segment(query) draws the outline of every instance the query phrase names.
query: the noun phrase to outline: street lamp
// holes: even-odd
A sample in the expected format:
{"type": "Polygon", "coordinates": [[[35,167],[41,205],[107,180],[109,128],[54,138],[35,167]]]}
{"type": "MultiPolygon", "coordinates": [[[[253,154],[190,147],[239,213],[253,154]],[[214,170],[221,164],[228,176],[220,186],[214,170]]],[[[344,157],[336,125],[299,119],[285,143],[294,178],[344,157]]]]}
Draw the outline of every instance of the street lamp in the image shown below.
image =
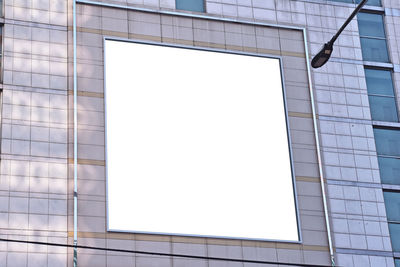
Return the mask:
{"type": "Polygon", "coordinates": [[[330,41],[324,44],[324,45],[318,54],[316,54],[312,60],[311,65],[314,68],[318,68],[324,65],[329,59],[333,51],[333,45],[336,40],[345,28],[365,4],[368,0],[362,0],[355,9],[335,35],[332,37],[330,41]]]}

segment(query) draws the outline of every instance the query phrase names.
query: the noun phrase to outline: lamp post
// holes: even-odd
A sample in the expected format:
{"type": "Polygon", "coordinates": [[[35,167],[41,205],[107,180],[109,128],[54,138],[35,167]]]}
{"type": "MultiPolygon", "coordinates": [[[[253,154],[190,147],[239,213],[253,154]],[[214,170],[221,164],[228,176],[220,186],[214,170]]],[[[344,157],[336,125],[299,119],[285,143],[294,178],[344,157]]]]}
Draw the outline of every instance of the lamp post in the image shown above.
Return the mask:
{"type": "Polygon", "coordinates": [[[352,13],[347,19],[338,31],[331,39],[329,42],[325,43],[321,50],[316,54],[312,60],[311,65],[314,68],[318,68],[324,65],[329,59],[333,51],[333,45],[336,40],[345,28],[357,14],[359,11],[365,4],[368,0],[362,0],[355,9],[352,13]]]}

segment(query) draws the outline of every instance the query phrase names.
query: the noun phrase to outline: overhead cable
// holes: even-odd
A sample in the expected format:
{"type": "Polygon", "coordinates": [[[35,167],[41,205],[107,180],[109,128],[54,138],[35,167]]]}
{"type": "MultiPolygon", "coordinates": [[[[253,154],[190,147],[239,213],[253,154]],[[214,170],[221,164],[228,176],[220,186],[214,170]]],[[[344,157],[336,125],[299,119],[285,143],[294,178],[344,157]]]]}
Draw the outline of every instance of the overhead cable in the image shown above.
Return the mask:
{"type": "Polygon", "coordinates": [[[206,260],[222,261],[237,262],[245,263],[264,264],[272,264],[284,266],[293,266],[316,267],[329,267],[329,265],[321,265],[298,263],[277,262],[271,261],[252,260],[246,259],[232,258],[214,257],[194,255],[182,254],[167,253],[146,251],[134,250],[130,250],[109,248],[97,247],[90,246],[76,245],[56,243],[45,242],[22,240],[14,239],[10,239],[0,238],[0,241],[7,242],[23,243],[28,244],[41,245],[61,247],[65,247],[77,249],[87,249],[104,251],[111,252],[127,253],[136,254],[156,256],[175,257],[195,259],[206,260]]]}

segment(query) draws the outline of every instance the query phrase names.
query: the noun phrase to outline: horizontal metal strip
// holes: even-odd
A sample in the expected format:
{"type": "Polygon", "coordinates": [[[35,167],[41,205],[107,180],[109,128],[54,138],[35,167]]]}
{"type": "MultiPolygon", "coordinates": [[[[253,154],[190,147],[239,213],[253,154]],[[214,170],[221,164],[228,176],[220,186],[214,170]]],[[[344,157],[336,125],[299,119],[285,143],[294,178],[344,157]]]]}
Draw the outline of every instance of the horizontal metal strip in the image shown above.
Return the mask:
{"type": "Polygon", "coordinates": [[[310,177],[296,176],[295,179],[297,181],[309,182],[313,182],[320,183],[320,178],[318,177],[310,177]]]}
{"type": "Polygon", "coordinates": [[[356,119],[341,117],[333,116],[319,115],[319,119],[322,120],[331,121],[342,122],[360,124],[364,124],[371,125],[372,123],[372,121],[371,120],[363,119],[356,119]]]}
{"type": "Polygon", "coordinates": [[[356,249],[340,248],[336,248],[336,253],[339,254],[350,254],[363,255],[376,256],[393,257],[393,252],[385,251],[370,250],[356,249]]]}
{"type": "Polygon", "coordinates": [[[288,112],[288,116],[291,117],[295,117],[308,118],[312,118],[312,114],[310,113],[293,112],[292,112],[288,112]]]}
{"type": "Polygon", "coordinates": [[[349,181],[337,180],[327,179],[327,184],[338,185],[351,186],[360,187],[377,188],[382,188],[382,185],[379,183],[375,183],[359,182],[349,181]]]}
{"type": "MultiPolygon", "coordinates": [[[[92,165],[101,166],[105,166],[105,161],[103,160],[99,160],[83,159],[78,159],[78,164],[85,165],[92,165]]],[[[69,164],[73,164],[74,162],[73,158],[69,158],[68,161],[69,164]]]]}
{"type": "MultiPolygon", "coordinates": [[[[92,97],[99,98],[104,98],[104,94],[102,93],[93,92],[85,91],[79,91],[77,92],[78,96],[92,97]]],[[[68,95],[73,95],[73,90],[69,90],[68,93],[68,95]]]]}
{"type": "Polygon", "coordinates": [[[400,123],[398,122],[394,122],[378,121],[372,121],[372,125],[375,126],[379,126],[395,128],[400,128],[400,123]]]}
{"type": "Polygon", "coordinates": [[[385,190],[399,190],[400,192],[400,184],[398,185],[386,184],[382,184],[382,188],[385,190]]]}

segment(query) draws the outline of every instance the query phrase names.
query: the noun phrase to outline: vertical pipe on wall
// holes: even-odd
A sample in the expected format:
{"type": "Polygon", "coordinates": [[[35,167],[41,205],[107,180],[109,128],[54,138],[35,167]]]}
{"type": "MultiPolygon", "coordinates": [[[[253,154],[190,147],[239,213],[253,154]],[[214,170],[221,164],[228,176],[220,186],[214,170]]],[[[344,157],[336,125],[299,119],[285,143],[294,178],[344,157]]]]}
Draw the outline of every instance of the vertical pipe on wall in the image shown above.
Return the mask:
{"type": "Polygon", "coordinates": [[[77,153],[78,149],[77,138],[77,72],[76,53],[77,55],[76,46],[76,0],[73,0],[73,135],[74,139],[73,144],[73,164],[74,186],[74,190],[73,194],[74,198],[74,204],[73,209],[74,207],[73,215],[74,227],[73,234],[74,242],[74,247],[73,266],[77,267],[77,203],[77,157],[78,157],[77,153]]]}
{"type": "Polygon", "coordinates": [[[314,130],[315,140],[316,144],[317,156],[319,171],[320,180],[322,195],[324,211],[325,220],[327,232],[328,241],[329,249],[331,260],[331,265],[335,267],[335,263],[333,247],[331,235],[330,224],[328,209],[327,205],[325,185],[324,178],[321,155],[319,137],[317,120],[316,113],[313,89],[311,75],[311,70],[310,66],[309,57],[307,35],[306,29],[304,27],[303,31],[303,35],[305,47],[306,61],[308,77],[310,95],[310,99],[312,111],[312,115],[314,130]]]}

